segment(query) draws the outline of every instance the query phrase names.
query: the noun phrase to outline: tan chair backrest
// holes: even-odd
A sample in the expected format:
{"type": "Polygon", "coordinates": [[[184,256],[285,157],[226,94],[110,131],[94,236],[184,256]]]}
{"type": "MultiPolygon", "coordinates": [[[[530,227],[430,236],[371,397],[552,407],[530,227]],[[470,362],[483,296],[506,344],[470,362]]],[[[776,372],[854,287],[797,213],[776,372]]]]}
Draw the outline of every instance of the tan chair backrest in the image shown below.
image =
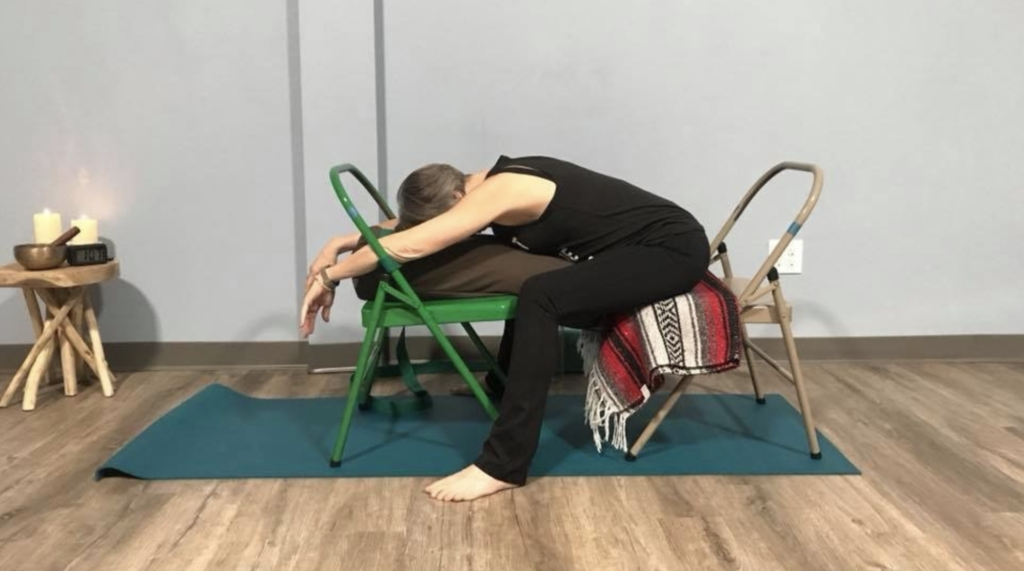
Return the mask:
{"type": "Polygon", "coordinates": [[[770,169],[756,181],[734,210],[725,224],[710,245],[713,257],[717,250],[749,204],[761,189],[774,177],[785,170],[795,170],[808,172],[813,175],[812,186],[809,195],[793,221],[783,234],[777,245],[764,261],[738,298],[742,306],[757,290],[812,212],[820,196],[823,183],[823,172],[820,167],[809,163],[783,162],[770,169]]]}

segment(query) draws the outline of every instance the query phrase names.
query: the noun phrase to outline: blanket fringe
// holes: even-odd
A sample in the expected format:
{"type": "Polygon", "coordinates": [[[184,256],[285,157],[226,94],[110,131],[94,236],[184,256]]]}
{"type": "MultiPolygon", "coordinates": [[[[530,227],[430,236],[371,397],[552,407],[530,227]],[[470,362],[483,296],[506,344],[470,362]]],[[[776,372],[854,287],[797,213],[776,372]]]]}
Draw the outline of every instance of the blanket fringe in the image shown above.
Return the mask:
{"type": "Polygon", "coordinates": [[[610,397],[610,391],[601,381],[599,372],[593,369],[598,358],[601,343],[604,336],[604,331],[592,330],[582,330],[577,343],[577,348],[583,362],[583,372],[589,378],[585,406],[585,419],[592,431],[594,442],[598,452],[602,452],[603,442],[608,441],[613,448],[625,452],[628,446],[626,424],[633,411],[616,411],[617,407],[610,397]]]}
{"type": "Polygon", "coordinates": [[[594,442],[598,452],[601,452],[605,441],[609,442],[613,448],[626,452],[628,445],[626,430],[627,422],[633,411],[617,411],[606,389],[599,381],[592,377],[589,381],[585,406],[585,418],[592,431],[594,442]]]}
{"type": "Polygon", "coordinates": [[[603,330],[585,329],[580,331],[580,334],[577,340],[577,349],[582,361],[583,374],[589,376],[593,367],[599,356],[600,347],[604,337],[605,331],[603,330]]]}

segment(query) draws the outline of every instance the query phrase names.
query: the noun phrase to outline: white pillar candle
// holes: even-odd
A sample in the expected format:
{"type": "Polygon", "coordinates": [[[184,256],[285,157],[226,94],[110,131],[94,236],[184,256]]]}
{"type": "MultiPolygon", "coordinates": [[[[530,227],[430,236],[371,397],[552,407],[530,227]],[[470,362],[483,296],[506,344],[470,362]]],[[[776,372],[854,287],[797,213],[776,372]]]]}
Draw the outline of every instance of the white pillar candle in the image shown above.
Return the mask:
{"type": "Polygon", "coordinates": [[[68,243],[72,245],[78,245],[93,244],[98,242],[98,226],[97,221],[82,214],[80,218],[72,220],[71,225],[79,228],[80,232],[68,243]]]}
{"type": "Polygon", "coordinates": [[[48,208],[41,213],[36,213],[33,218],[34,226],[34,242],[38,244],[47,244],[53,241],[61,235],[62,231],[61,214],[50,212],[48,208]]]}

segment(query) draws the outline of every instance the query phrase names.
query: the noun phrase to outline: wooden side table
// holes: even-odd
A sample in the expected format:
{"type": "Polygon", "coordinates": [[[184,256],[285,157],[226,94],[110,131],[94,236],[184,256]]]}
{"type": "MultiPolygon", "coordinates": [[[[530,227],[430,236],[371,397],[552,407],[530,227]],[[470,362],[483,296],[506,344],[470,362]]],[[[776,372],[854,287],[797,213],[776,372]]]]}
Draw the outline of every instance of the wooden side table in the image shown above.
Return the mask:
{"type": "Polygon", "coordinates": [[[21,287],[36,337],[36,341],[0,399],[0,407],[6,407],[23,382],[25,386],[22,408],[27,411],[34,410],[40,380],[45,377],[55,354],[59,353],[66,396],[74,396],[78,392],[77,381],[82,362],[89,367],[100,381],[104,395],[109,397],[114,395],[113,378],[106,361],[96,317],[88,290],[90,286],[119,277],[119,262],[115,260],[105,264],[85,266],[63,266],[52,270],[28,271],[16,263],[0,266],[0,287],[21,287]],[[40,301],[44,308],[40,314],[40,301]],[[88,343],[83,338],[83,334],[88,337],[88,343]]]}

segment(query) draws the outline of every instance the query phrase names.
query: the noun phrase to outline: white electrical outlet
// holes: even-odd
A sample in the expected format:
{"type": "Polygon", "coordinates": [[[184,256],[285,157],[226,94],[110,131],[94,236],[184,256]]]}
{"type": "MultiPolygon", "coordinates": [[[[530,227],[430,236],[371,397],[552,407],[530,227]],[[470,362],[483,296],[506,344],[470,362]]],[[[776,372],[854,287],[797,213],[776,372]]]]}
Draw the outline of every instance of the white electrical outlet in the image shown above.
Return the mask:
{"type": "MultiPolygon", "coordinates": [[[[784,251],[775,266],[780,274],[802,274],[803,241],[799,239],[793,239],[784,251]]],[[[773,251],[779,242],[779,240],[769,240],[769,254],[773,251]]]]}

